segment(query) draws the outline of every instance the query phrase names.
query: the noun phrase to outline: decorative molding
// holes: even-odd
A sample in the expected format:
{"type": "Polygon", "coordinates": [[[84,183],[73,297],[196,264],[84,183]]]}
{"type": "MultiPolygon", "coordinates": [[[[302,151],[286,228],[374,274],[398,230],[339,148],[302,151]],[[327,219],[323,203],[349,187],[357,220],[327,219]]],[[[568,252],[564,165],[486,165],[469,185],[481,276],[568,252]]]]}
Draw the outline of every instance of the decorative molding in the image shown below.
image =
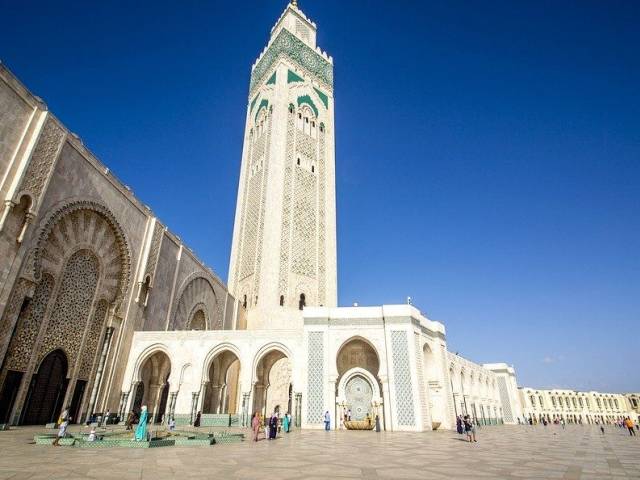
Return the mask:
{"type": "Polygon", "coordinates": [[[292,61],[304,70],[324,84],[328,89],[332,90],[333,86],[333,65],[327,60],[286,29],[282,29],[277,36],[258,61],[254,67],[251,74],[250,89],[250,96],[261,83],[264,77],[271,72],[271,67],[281,58],[286,58],[292,61]]]}

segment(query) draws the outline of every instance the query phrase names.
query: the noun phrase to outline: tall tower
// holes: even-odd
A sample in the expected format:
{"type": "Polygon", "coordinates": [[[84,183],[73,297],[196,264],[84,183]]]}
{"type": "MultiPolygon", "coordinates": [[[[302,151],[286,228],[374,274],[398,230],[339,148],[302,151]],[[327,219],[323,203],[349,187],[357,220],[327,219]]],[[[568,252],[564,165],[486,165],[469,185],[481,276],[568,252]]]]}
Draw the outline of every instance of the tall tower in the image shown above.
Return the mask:
{"type": "Polygon", "coordinates": [[[302,318],[301,307],[314,305],[337,306],[337,296],[333,60],[316,46],[316,25],[307,18],[294,0],[287,7],[272,29],[268,44],[252,67],[248,99],[244,140],[228,281],[229,289],[248,309],[247,327],[251,329],[266,328],[293,328],[299,326],[302,318]]]}

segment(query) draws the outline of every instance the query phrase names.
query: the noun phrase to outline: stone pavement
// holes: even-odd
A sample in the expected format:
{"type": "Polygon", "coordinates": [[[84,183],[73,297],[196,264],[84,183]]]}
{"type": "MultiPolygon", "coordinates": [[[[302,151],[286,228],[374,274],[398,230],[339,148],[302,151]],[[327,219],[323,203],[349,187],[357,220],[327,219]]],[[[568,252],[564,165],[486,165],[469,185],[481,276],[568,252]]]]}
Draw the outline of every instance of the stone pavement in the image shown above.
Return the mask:
{"type": "Polygon", "coordinates": [[[358,431],[297,431],[275,440],[203,447],[169,447],[150,449],[106,449],[90,450],[65,447],[37,446],[31,443],[34,434],[42,432],[42,428],[24,427],[0,433],[0,479],[112,479],[116,480],[185,478],[288,479],[354,478],[363,479],[561,479],[569,480],[640,478],[640,436],[631,438],[625,430],[610,426],[603,437],[595,426],[567,426],[566,431],[557,426],[495,426],[482,428],[478,434],[478,443],[468,444],[454,432],[404,433],[381,433],[358,431]]]}

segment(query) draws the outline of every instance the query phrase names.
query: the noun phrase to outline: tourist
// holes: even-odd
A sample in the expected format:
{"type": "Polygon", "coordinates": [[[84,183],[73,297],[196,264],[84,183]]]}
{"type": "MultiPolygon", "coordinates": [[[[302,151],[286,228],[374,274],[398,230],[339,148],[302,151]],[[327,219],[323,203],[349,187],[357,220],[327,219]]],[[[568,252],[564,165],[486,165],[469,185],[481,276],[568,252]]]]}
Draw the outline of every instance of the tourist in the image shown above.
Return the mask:
{"type": "Polygon", "coordinates": [[[126,430],[131,430],[132,428],[132,424],[136,422],[134,422],[135,418],[135,415],[133,411],[130,411],[128,415],[127,416],[125,423],[126,430]]]}
{"type": "Polygon", "coordinates": [[[67,429],[71,418],[67,416],[60,424],[59,426],[59,430],[56,438],[52,444],[54,446],[59,446],[59,441],[66,436],[67,429]]]}
{"type": "Polygon", "coordinates": [[[469,442],[477,442],[476,437],[476,432],[475,425],[471,418],[467,415],[464,418],[464,425],[467,436],[469,442]]]}
{"type": "Polygon", "coordinates": [[[58,419],[57,424],[58,426],[62,424],[68,418],[69,414],[69,412],[68,407],[65,407],[61,413],[58,419]]]}
{"type": "Polygon", "coordinates": [[[168,424],[169,430],[174,432],[176,423],[174,418],[172,417],[170,417],[168,424]]]}
{"type": "Polygon", "coordinates": [[[255,412],[252,417],[251,426],[253,433],[253,440],[257,443],[258,439],[260,428],[260,420],[259,413],[255,412]]]}
{"type": "Polygon", "coordinates": [[[286,413],[283,418],[282,421],[282,426],[285,433],[288,433],[289,431],[289,415],[290,414],[286,413]]]}
{"type": "Polygon", "coordinates": [[[351,421],[352,415],[352,413],[350,409],[348,409],[347,414],[347,420],[350,421],[351,421]]]}
{"type": "Polygon", "coordinates": [[[108,409],[103,418],[103,426],[106,426],[108,422],[110,414],[110,409],[108,409]]]}
{"type": "Polygon", "coordinates": [[[636,434],[634,430],[634,424],[633,419],[632,421],[630,417],[627,417],[624,422],[629,432],[630,436],[636,436],[636,434]]]}
{"type": "Polygon", "coordinates": [[[324,415],[324,418],[325,430],[328,431],[330,430],[330,415],[329,411],[326,411],[324,415]]]}
{"type": "Polygon", "coordinates": [[[379,415],[376,414],[375,419],[375,429],[378,434],[381,430],[379,415]]]}
{"type": "Polygon", "coordinates": [[[464,431],[463,427],[463,423],[462,416],[460,415],[458,415],[456,419],[456,429],[458,434],[462,435],[464,431]]]}
{"type": "Polygon", "coordinates": [[[88,441],[91,442],[93,442],[97,440],[97,437],[95,427],[92,427],[92,428],[88,437],[88,441]]]}
{"type": "Polygon", "coordinates": [[[291,427],[293,422],[292,421],[292,417],[290,413],[287,413],[286,415],[288,418],[288,432],[292,431],[291,430],[291,427]]]}
{"type": "Polygon", "coordinates": [[[563,431],[565,429],[566,423],[564,419],[565,418],[561,418],[560,423],[562,427],[563,431]]]}
{"type": "Polygon", "coordinates": [[[201,413],[199,410],[196,415],[196,417],[194,421],[193,426],[197,428],[200,427],[201,423],[201,413]]]}
{"type": "Polygon", "coordinates": [[[142,406],[142,407],[137,427],[135,431],[135,437],[134,437],[136,441],[146,441],[147,433],[147,421],[148,415],[147,406],[142,406]]]}
{"type": "Polygon", "coordinates": [[[270,418],[269,423],[269,439],[276,439],[277,434],[278,430],[278,418],[275,412],[274,412],[270,418]]]}
{"type": "Polygon", "coordinates": [[[600,425],[600,429],[603,436],[605,433],[604,425],[600,425]]]}

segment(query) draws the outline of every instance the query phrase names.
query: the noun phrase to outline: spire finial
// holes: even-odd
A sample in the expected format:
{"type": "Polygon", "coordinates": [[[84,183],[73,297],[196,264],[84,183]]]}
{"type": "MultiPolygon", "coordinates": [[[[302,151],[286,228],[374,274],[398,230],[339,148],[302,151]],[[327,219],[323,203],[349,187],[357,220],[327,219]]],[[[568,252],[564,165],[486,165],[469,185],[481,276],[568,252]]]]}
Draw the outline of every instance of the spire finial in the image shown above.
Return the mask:
{"type": "Polygon", "coordinates": [[[291,0],[292,7],[293,6],[297,8],[298,6],[298,1],[296,0],[291,0]]]}

